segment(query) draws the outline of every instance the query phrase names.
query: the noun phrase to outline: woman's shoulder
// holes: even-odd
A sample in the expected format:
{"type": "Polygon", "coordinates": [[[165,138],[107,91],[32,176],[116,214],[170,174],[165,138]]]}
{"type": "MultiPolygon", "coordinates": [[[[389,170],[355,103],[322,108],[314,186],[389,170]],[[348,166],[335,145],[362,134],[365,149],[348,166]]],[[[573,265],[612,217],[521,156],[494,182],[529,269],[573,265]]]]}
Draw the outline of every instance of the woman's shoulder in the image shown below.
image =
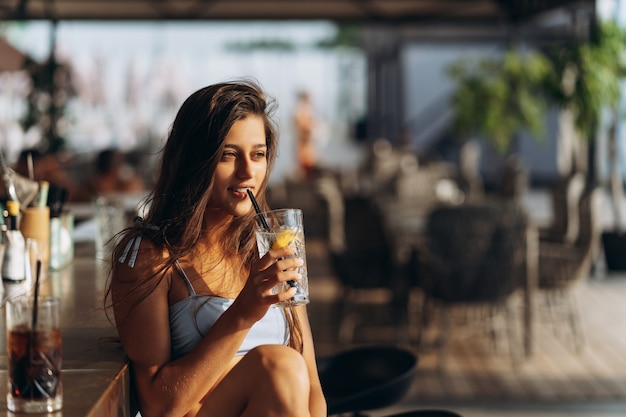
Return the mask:
{"type": "Polygon", "coordinates": [[[169,258],[168,253],[163,246],[144,234],[128,234],[122,237],[115,250],[113,262],[113,268],[115,272],[133,275],[143,275],[147,273],[153,275],[159,272],[167,263],[169,258]]]}

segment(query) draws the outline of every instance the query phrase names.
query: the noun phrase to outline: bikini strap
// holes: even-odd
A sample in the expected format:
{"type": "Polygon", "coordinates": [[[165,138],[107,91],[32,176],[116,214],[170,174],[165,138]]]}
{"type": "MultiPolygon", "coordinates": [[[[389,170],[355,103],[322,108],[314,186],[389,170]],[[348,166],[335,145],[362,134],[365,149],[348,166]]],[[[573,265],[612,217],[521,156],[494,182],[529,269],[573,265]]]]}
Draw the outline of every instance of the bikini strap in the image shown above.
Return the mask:
{"type": "Polygon", "coordinates": [[[189,290],[190,296],[194,296],[197,294],[196,293],[186,273],[180,264],[178,260],[176,260],[175,263],[178,269],[181,273],[189,290]]]}
{"type": "Polygon", "coordinates": [[[129,240],[122,254],[118,260],[121,263],[125,263],[128,258],[128,266],[133,268],[135,264],[141,241],[141,236],[139,235],[129,240]]]}
{"type": "MultiPolygon", "coordinates": [[[[128,242],[122,254],[119,259],[118,259],[120,263],[125,263],[128,258],[128,266],[133,268],[135,264],[141,241],[141,235],[137,235],[128,242]]],[[[146,228],[152,230],[159,230],[159,227],[151,224],[143,220],[143,218],[137,215],[133,220],[134,223],[140,227],[146,228]]]]}

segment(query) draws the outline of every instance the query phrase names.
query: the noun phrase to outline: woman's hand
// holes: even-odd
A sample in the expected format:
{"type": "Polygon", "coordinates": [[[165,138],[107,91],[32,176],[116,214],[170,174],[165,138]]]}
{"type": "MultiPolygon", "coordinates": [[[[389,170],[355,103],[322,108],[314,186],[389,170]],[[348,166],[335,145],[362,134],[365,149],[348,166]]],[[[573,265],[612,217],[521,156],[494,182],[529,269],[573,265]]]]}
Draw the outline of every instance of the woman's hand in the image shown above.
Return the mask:
{"type": "Polygon", "coordinates": [[[266,313],[270,305],[292,298],[296,292],[296,288],[290,287],[286,290],[277,294],[272,294],[272,288],[282,282],[293,280],[298,282],[302,276],[297,272],[297,268],[303,266],[303,259],[292,256],[296,253],[292,247],[273,248],[251,266],[250,274],[245,285],[233,305],[241,312],[243,316],[255,322],[261,319],[266,313]]]}

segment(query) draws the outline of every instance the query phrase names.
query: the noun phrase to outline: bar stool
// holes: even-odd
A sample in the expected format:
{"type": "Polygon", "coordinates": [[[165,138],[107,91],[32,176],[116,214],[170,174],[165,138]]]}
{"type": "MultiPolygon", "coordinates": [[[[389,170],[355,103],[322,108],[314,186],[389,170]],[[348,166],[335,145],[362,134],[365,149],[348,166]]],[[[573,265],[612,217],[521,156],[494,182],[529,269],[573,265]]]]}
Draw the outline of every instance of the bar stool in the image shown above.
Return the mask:
{"type": "Polygon", "coordinates": [[[444,410],[430,409],[426,409],[424,410],[418,410],[412,411],[386,416],[383,417],[463,417],[459,414],[451,411],[444,410]]]}

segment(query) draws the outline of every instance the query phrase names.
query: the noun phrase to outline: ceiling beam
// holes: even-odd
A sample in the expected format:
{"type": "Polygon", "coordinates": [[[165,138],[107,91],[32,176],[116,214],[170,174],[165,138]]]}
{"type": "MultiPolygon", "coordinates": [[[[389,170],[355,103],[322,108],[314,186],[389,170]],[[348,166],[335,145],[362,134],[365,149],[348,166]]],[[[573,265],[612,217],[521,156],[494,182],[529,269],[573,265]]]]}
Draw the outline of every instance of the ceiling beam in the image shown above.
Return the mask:
{"type": "Polygon", "coordinates": [[[0,20],[195,20],[332,20],[340,22],[360,22],[451,23],[460,22],[482,24],[489,22],[517,22],[529,19],[545,11],[558,7],[568,7],[575,4],[595,5],[595,0],[318,0],[27,0],[0,0],[0,20]]]}

